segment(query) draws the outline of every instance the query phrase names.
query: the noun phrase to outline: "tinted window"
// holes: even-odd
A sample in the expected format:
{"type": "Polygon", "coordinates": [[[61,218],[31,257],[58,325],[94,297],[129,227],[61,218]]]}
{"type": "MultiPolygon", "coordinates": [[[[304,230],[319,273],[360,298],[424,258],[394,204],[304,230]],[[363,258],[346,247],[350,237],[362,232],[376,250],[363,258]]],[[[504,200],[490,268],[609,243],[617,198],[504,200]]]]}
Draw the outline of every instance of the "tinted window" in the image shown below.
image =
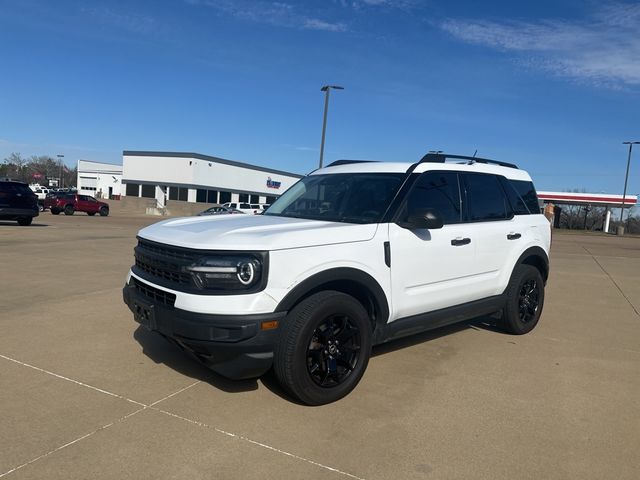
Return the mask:
{"type": "Polygon", "coordinates": [[[509,204],[497,177],[495,175],[470,173],[464,175],[465,188],[466,192],[466,204],[468,219],[470,221],[486,221],[507,219],[510,215],[511,209],[509,204]]]}
{"type": "Polygon", "coordinates": [[[380,221],[404,178],[404,174],[386,173],[342,173],[338,174],[312,175],[303,178],[276,200],[265,214],[292,217],[351,223],[376,223],[380,221]]]}
{"type": "Polygon", "coordinates": [[[239,208],[244,209],[249,209],[252,207],[249,204],[245,203],[241,203],[239,207],[239,208]]]}
{"type": "Polygon", "coordinates": [[[510,180],[510,182],[513,187],[519,195],[521,197],[531,213],[540,213],[540,208],[536,192],[533,183],[528,181],[524,181],[510,180]]]}
{"type": "Polygon", "coordinates": [[[442,217],[444,224],[460,223],[461,219],[461,210],[460,193],[457,173],[447,172],[428,172],[421,175],[413,187],[407,199],[407,205],[404,214],[404,221],[414,211],[429,208],[437,210],[442,217]]]}
{"type": "Polygon", "coordinates": [[[205,203],[206,203],[207,199],[207,190],[203,189],[197,189],[196,198],[196,202],[205,203]]]}
{"type": "Polygon", "coordinates": [[[249,201],[249,195],[247,194],[239,194],[239,201],[245,203],[249,201]]]}
{"type": "Polygon", "coordinates": [[[207,202],[210,203],[217,203],[218,201],[218,192],[215,190],[209,190],[208,193],[207,198],[207,202]]]}
{"type": "Polygon", "coordinates": [[[524,201],[509,180],[504,177],[498,177],[505,193],[506,193],[508,199],[515,215],[526,215],[531,213],[528,208],[524,201]]]}

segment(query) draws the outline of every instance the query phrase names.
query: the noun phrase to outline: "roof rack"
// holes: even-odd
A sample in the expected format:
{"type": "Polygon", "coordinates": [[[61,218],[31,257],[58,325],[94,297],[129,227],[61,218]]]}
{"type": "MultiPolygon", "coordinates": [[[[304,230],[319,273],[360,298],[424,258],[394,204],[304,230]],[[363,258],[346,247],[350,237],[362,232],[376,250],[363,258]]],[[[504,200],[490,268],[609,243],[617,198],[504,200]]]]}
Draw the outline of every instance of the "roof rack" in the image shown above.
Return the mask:
{"type": "Polygon", "coordinates": [[[476,157],[439,153],[426,153],[418,163],[445,163],[447,159],[455,159],[466,160],[470,162],[476,163],[493,164],[505,167],[519,169],[515,164],[489,159],[476,157]]]}
{"type": "Polygon", "coordinates": [[[330,167],[342,165],[361,163],[369,163],[376,162],[373,160],[354,160],[340,159],[342,160],[337,160],[327,165],[326,166],[326,167],[330,167]]]}

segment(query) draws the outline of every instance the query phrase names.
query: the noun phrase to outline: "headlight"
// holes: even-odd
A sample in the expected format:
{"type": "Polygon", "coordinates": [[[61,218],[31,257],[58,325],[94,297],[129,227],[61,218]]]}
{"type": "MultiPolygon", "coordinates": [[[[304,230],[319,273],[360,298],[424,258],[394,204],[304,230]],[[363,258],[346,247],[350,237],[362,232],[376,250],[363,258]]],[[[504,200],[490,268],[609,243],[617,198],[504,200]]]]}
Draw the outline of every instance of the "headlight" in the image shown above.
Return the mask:
{"type": "Polygon", "coordinates": [[[190,273],[196,287],[200,289],[213,290],[246,290],[250,289],[260,282],[262,274],[262,264],[259,258],[248,255],[229,255],[231,256],[207,257],[200,258],[195,264],[184,267],[184,270],[190,273]]]}

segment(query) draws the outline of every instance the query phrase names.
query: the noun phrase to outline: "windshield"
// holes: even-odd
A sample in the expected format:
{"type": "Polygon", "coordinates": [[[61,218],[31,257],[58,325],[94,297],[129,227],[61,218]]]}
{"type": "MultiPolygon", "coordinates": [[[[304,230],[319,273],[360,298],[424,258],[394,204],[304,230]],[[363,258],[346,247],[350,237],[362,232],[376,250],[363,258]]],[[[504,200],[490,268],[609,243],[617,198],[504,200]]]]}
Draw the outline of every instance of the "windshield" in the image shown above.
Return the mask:
{"type": "Polygon", "coordinates": [[[288,190],[270,206],[264,215],[269,215],[352,223],[379,223],[406,175],[402,173],[347,173],[339,174],[312,175],[303,178],[288,190]]]}

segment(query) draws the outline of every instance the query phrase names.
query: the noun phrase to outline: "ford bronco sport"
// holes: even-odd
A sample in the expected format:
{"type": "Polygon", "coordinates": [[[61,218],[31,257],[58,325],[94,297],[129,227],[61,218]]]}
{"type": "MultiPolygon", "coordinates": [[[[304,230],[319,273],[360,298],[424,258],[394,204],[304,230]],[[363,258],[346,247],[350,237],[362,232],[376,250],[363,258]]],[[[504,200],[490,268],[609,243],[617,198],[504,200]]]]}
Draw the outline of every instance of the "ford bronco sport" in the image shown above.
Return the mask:
{"type": "Polygon", "coordinates": [[[531,176],[511,164],[485,159],[443,154],[429,154],[416,164],[357,161],[339,161],[309,174],[285,192],[262,216],[237,215],[169,219],[140,230],[134,262],[122,293],[137,322],[163,335],[220,374],[235,379],[259,376],[272,368],[283,387],[305,404],[318,405],[334,401],[353,391],[367,367],[372,345],[498,311],[501,327],[511,334],[524,334],[535,328],[543,309],[545,284],[549,273],[550,224],[541,213],[531,176]]]}

